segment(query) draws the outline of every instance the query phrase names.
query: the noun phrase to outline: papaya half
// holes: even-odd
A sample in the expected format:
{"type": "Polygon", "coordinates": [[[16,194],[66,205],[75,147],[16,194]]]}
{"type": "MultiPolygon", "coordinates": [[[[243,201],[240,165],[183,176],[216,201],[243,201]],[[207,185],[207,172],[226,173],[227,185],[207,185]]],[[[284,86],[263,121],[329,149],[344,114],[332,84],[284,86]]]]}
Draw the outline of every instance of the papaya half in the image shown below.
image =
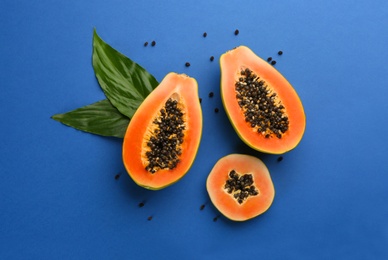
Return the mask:
{"type": "Polygon", "coordinates": [[[305,131],[306,119],[302,103],[297,93],[290,83],[271,65],[266,61],[262,59],[246,46],[240,46],[223,54],[220,59],[221,75],[221,95],[224,107],[230,121],[238,135],[247,145],[256,150],[267,153],[274,154],[281,154],[291,150],[297,146],[301,140],[305,131]]]}
{"type": "Polygon", "coordinates": [[[124,166],[130,176],[138,185],[148,189],[157,190],[168,186],[176,182],[186,174],[194,161],[200,142],[202,131],[202,112],[198,95],[198,86],[195,79],[183,74],[172,73],[166,75],[160,84],[149,94],[136,111],[129,124],[124,137],[122,154],[124,166]]]}
{"type": "Polygon", "coordinates": [[[226,217],[235,221],[244,221],[255,217],[267,211],[274,199],[275,194],[275,190],[268,170],[264,163],[259,159],[253,156],[241,154],[230,154],[218,160],[211,171],[207,179],[206,185],[209,196],[215,207],[226,217]]]}

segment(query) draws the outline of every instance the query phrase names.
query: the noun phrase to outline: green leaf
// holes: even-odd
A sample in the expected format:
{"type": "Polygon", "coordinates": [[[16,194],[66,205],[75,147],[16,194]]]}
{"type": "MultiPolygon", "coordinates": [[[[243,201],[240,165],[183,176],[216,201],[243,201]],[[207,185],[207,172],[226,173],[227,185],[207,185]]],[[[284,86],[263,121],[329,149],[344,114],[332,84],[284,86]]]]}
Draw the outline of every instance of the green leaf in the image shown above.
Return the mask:
{"type": "Polygon", "coordinates": [[[109,100],[106,99],[87,106],[82,107],[72,111],[62,114],[57,114],[51,117],[55,120],[72,127],[86,132],[100,135],[105,136],[111,136],[121,138],[123,138],[130,120],[129,118],[123,115],[111,104],[109,100]]]}
{"type": "Polygon", "coordinates": [[[145,69],[111,47],[100,38],[94,29],[93,46],[93,65],[96,76],[100,85],[109,101],[123,114],[130,118],[131,118],[136,110],[145,98],[158,84],[157,80],[149,73],[145,69]]]}

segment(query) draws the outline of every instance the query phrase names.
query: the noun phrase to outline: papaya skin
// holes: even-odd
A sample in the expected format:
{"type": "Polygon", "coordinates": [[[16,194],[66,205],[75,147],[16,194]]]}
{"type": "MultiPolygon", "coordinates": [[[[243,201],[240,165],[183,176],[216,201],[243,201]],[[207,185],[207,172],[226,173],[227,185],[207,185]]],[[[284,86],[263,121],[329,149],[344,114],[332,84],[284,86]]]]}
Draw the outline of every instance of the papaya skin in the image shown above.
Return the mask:
{"type": "Polygon", "coordinates": [[[304,134],[306,125],[306,117],[302,103],[296,91],[283,75],[267,62],[258,56],[246,46],[239,46],[225,53],[220,57],[221,77],[221,95],[224,107],[228,117],[239,138],[250,147],[260,152],[272,154],[282,154],[295,148],[300,142],[304,134]],[[269,88],[276,93],[279,99],[285,107],[286,113],[289,119],[289,126],[287,131],[279,138],[273,137],[267,138],[263,135],[258,133],[245,121],[245,117],[236,99],[235,83],[239,78],[239,72],[244,68],[248,68],[265,81],[269,88]]]}
{"type": "Polygon", "coordinates": [[[275,190],[268,170],[264,163],[259,159],[253,156],[241,154],[230,154],[218,160],[211,171],[207,179],[206,185],[209,196],[214,205],[224,216],[233,221],[245,221],[261,215],[269,209],[273,202],[275,194],[275,190]],[[231,170],[235,170],[238,174],[251,174],[254,180],[254,184],[258,191],[258,195],[248,197],[248,199],[242,203],[238,203],[232,194],[227,193],[225,186],[226,181],[231,170]]]}
{"type": "Polygon", "coordinates": [[[123,162],[127,172],[136,184],[147,189],[154,190],[162,189],[175,183],[181,179],[190,169],[195,159],[200,143],[202,132],[202,112],[198,95],[198,85],[195,79],[183,74],[171,73],[167,74],[160,84],[151,92],[138,108],[129,124],[124,138],[122,154],[123,162]],[[153,174],[145,169],[146,165],[145,151],[146,147],[147,139],[152,128],[152,122],[166,102],[170,98],[177,100],[184,114],[185,128],[183,140],[181,145],[182,153],[179,157],[180,161],[174,169],[160,169],[153,174]]]}

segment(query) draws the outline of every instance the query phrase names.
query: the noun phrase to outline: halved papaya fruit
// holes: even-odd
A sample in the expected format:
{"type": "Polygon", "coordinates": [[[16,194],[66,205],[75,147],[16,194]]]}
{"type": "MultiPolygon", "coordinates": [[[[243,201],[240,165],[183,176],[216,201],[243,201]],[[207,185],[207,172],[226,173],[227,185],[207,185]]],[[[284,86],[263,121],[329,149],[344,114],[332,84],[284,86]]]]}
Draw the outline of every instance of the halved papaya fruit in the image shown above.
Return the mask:
{"type": "Polygon", "coordinates": [[[218,160],[208,176],[206,184],[210,199],[217,209],[226,217],[235,221],[244,221],[255,217],[267,211],[274,199],[275,191],[268,169],[261,160],[253,156],[241,154],[230,154],[218,160]]]}
{"type": "Polygon", "coordinates": [[[195,79],[183,74],[169,73],[155,89],[149,94],[136,111],[128,126],[127,130],[124,137],[122,154],[124,165],[129,175],[138,185],[148,189],[157,190],[168,186],[176,182],[186,174],[194,161],[200,142],[202,130],[202,113],[198,95],[198,86],[195,79]]]}
{"type": "Polygon", "coordinates": [[[281,154],[291,150],[296,147],[302,138],[305,130],[306,120],[303,106],[298,95],[290,83],[272,66],[258,56],[251,50],[248,47],[240,46],[223,54],[220,59],[221,73],[221,94],[224,107],[227,114],[235,130],[241,139],[248,145],[254,149],[263,152],[273,154],[281,154]]]}

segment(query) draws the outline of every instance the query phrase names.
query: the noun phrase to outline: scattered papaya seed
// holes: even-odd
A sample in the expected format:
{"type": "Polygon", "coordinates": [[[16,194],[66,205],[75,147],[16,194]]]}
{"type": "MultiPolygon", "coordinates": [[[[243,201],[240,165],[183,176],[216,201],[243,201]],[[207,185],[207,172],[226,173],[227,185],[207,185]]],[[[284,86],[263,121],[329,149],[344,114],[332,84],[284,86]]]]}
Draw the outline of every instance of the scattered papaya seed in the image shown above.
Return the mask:
{"type": "Polygon", "coordinates": [[[145,42],[144,45],[145,47],[148,46],[148,42],[145,42]]]}
{"type": "Polygon", "coordinates": [[[273,57],[268,57],[267,60],[269,62],[271,62],[272,58],[273,57]]]}
{"type": "Polygon", "coordinates": [[[205,208],[205,204],[203,204],[200,206],[200,210],[203,210],[205,208]]]}
{"type": "Polygon", "coordinates": [[[118,180],[120,177],[121,173],[119,173],[115,175],[115,180],[118,180]]]}
{"type": "Polygon", "coordinates": [[[211,93],[210,91],[209,96],[211,99],[214,95],[214,93],[212,92],[211,93]]]}
{"type": "Polygon", "coordinates": [[[203,34],[203,37],[206,37],[207,35],[207,33],[205,31],[203,34]]]}
{"type": "Polygon", "coordinates": [[[140,208],[145,206],[145,202],[143,202],[145,201],[141,202],[138,204],[138,208],[139,206],[140,208]]]}
{"type": "Polygon", "coordinates": [[[214,113],[216,113],[220,112],[219,111],[218,107],[217,109],[216,107],[214,111],[216,112],[214,113]]]}
{"type": "Polygon", "coordinates": [[[282,55],[283,53],[284,52],[280,50],[279,52],[278,50],[278,55],[282,55]]]}
{"type": "Polygon", "coordinates": [[[271,65],[275,65],[276,63],[275,59],[274,61],[273,59],[271,62],[271,65]]]}
{"type": "Polygon", "coordinates": [[[240,34],[239,33],[239,30],[237,28],[234,33],[236,35],[240,34]]]}
{"type": "Polygon", "coordinates": [[[277,159],[278,162],[281,162],[283,159],[282,155],[281,157],[280,155],[277,159]]]}
{"type": "Polygon", "coordinates": [[[211,56],[210,59],[210,61],[213,61],[214,60],[214,56],[211,56]]]}
{"type": "Polygon", "coordinates": [[[150,221],[154,218],[153,217],[152,215],[148,217],[147,220],[150,221]]]}
{"type": "Polygon", "coordinates": [[[202,98],[199,98],[199,102],[201,103],[202,102],[202,98]]]}
{"type": "Polygon", "coordinates": [[[220,216],[218,214],[217,216],[213,218],[213,222],[216,222],[220,216]]]}
{"type": "Polygon", "coordinates": [[[156,44],[156,42],[154,41],[152,41],[151,46],[155,46],[156,44]]]}
{"type": "Polygon", "coordinates": [[[185,65],[186,67],[190,67],[191,64],[188,62],[186,62],[185,65]]]}

